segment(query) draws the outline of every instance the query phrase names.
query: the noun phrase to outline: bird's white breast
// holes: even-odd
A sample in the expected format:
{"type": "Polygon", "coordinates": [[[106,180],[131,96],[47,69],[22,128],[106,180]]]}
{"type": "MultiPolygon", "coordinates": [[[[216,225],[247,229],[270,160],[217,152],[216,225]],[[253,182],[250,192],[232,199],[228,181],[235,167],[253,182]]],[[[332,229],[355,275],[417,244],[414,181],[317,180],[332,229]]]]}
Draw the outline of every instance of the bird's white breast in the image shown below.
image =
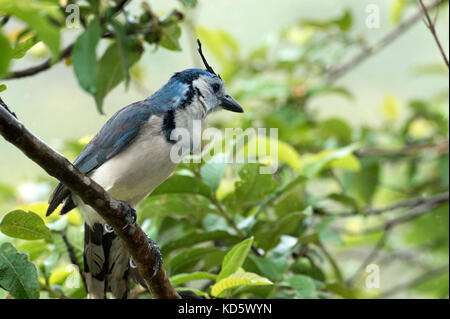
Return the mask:
{"type": "Polygon", "coordinates": [[[162,117],[152,116],[148,122],[142,127],[137,137],[128,147],[95,170],[91,177],[111,194],[114,198],[128,202],[131,206],[135,206],[141,200],[147,196],[173,172],[177,165],[177,163],[172,162],[170,158],[170,150],[173,145],[169,143],[161,132],[162,122],[162,117]]]}

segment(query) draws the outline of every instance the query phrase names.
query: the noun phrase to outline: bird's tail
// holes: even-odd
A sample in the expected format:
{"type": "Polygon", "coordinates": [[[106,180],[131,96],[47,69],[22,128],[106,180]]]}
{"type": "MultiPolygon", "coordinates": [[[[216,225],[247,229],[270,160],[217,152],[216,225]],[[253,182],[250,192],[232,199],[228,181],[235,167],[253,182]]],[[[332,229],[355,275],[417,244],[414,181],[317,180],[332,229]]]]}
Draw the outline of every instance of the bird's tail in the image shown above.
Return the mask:
{"type": "Polygon", "coordinates": [[[127,298],[129,287],[129,256],[119,237],[104,223],[97,222],[89,224],[88,221],[85,225],[84,258],[84,268],[86,279],[88,297],[94,299],[102,299],[106,297],[106,292],[111,292],[111,298],[127,298]]]}

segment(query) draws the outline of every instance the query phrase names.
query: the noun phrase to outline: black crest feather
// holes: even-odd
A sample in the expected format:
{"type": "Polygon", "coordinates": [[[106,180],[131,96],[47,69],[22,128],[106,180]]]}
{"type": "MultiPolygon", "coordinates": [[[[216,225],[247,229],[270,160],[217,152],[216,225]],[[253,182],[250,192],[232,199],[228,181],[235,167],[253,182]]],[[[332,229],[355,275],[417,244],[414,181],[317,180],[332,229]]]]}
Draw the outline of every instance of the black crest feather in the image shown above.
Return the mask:
{"type": "Polygon", "coordinates": [[[198,47],[198,51],[206,68],[207,71],[218,76],[220,79],[220,75],[216,74],[216,73],[213,69],[208,63],[202,51],[202,45],[200,40],[198,39],[197,38],[198,47]]]}

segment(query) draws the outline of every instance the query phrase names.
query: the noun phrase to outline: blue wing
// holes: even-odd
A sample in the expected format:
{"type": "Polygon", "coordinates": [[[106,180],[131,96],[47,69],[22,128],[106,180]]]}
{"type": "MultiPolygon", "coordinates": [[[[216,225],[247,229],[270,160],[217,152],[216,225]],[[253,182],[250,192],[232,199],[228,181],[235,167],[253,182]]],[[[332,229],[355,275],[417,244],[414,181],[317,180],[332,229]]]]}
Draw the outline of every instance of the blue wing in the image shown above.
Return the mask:
{"type": "MultiPolygon", "coordinates": [[[[89,143],[74,162],[74,166],[86,174],[94,170],[126,148],[138,134],[141,127],[148,121],[152,114],[152,112],[147,101],[141,101],[132,104],[120,110],[111,117],[93,139],[89,143]]],[[[58,206],[61,202],[66,201],[60,213],[64,214],[77,206],[72,202],[70,190],[60,182],[49,199],[49,206],[47,212],[47,216],[51,214],[58,206]]]]}

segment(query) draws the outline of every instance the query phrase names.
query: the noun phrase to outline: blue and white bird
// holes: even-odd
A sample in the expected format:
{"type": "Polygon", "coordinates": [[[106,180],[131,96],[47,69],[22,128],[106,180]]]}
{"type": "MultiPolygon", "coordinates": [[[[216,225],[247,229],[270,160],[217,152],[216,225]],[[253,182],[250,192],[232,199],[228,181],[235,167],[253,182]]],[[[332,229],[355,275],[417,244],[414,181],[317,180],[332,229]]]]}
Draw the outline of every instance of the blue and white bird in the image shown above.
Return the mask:
{"type": "MultiPolygon", "coordinates": [[[[145,100],[134,103],[123,108],[113,115],[84,149],[74,162],[75,166],[102,186],[111,196],[128,204],[133,212],[137,204],[146,197],[173,172],[178,163],[171,160],[171,149],[177,141],[171,140],[171,132],[180,127],[191,131],[194,120],[203,121],[207,115],[216,110],[223,109],[235,112],[243,112],[242,107],[226,92],[223,80],[211,68],[204,57],[199,43],[199,52],[207,70],[195,69],[188,69],[174,74],[166,84],[145,100]]],[[[129,289],[130,257],[117,236],[93,208],[85,204],[65,186],[60,183],[50,197],[47,217],[62,203],[60,214],[65,214],[78,206],[84,215],[85,219],[84,267],[89,298],[105,298],[107,291],[114,298],[126,298],[129,289]]]]}

